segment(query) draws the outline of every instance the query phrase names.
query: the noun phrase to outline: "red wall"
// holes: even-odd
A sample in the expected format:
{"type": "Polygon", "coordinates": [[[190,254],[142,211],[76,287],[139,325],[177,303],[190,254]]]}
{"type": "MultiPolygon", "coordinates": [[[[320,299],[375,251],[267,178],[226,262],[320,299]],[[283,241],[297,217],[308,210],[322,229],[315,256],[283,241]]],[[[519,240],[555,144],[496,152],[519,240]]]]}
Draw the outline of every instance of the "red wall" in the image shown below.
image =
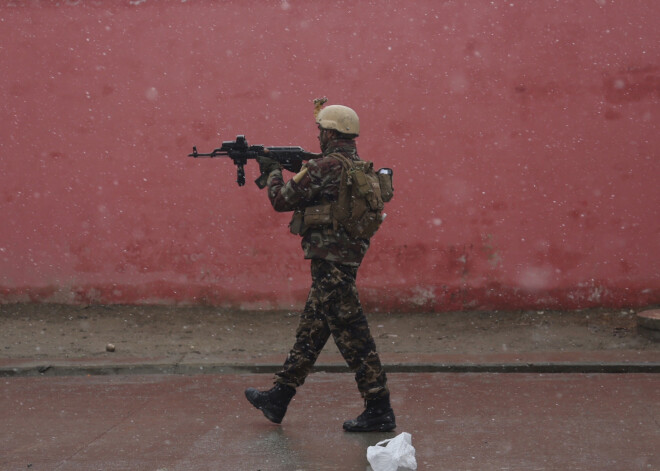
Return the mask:
{"type": "Polygon", "coordinates": [[[208,303],[246,308],[285,308],[302,305],[309,285],[308,263],[302,260],[298,239],[287,232],[288,215],[273,212],[264,193],[250,182],[258,175],[254,162],[247,167],[248,186],[238,188],[230,161],[186,158],[193,144],[205,152],[242,133],[254,144],[318,146],[311,99],[322,95],[358,110],[363,132],[357,143],[362,157],[395,169],[395,198],[362,268],[359,284],[367,309],[422,310],[641,306],[660,302],[660,161],[660,2],[644,0],[433,1],[308,2],[304,1],[16,1],[0,6],[0,119],[0,302],[31,301],[77,303],[208,303]]]}

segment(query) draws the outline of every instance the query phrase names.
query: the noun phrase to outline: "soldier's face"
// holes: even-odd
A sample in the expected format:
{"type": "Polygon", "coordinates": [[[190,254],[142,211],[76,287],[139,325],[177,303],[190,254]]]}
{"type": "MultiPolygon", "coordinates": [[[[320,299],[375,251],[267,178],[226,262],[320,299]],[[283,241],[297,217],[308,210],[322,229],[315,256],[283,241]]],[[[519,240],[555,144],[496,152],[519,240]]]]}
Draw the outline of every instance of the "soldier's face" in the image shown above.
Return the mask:
{"type": "Polygon", "coordinates": [[[332,132],[329,130],[324,129],[319,126],[319,135],[318,137],[320,144],[322,151],[331,139],[332,137],[332,132]]]}

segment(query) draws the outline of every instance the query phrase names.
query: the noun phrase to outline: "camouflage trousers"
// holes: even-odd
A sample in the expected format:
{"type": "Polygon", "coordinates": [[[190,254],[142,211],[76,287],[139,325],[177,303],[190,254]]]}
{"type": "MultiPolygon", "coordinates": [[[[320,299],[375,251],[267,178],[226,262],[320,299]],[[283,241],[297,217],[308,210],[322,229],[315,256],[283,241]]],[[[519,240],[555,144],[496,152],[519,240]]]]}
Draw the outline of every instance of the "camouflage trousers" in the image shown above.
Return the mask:
{"type": "Polygon", "coordinates": [[[376,350],[376,346],[360,303],[356,286],[357,266],[351,266],[321,259],[311,259],[312,284],[308,298],[297,329],[295,343],[288,356],[281,371],[276,374],[276,382],[296,388],[303,384],[331,334],[348,367],[354,372],[358,388],[364,399],[376,399],[389,393],[385,374],[376,350]]]}

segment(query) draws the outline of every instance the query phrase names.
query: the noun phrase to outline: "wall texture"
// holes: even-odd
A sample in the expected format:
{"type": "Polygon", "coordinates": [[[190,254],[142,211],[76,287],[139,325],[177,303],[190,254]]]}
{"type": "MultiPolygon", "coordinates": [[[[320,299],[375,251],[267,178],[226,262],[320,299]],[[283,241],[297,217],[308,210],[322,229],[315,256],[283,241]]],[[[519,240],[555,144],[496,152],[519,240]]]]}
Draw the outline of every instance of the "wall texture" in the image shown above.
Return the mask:
{"type": "Polygon", "coordinates": [[[300,307],[309,285],[308,263],[302,260],[298,239],[287,232],[288,215],[273,212],[264,193],[251,183],[258,173],[254,162],[247,167],[248,185],[238,189],[234,166],[227,160],[197,160],[186,157],[194,143],[203,152],[244,133],[252,144],[297,145],[317,151],[312,99],[322,95],[359,111],[363,132],[358,141],[361,156],[395,170],[395,196],[360,273],[359,287],[368,310],[431,310],[639,306],[660,303],[660,2],[647,0],[421,1],[310,2],[299,0],[270,1],[40,1],[14,0],[0,5],[0,302],[125,303],[206,303],[250,309],[300,307]]]}

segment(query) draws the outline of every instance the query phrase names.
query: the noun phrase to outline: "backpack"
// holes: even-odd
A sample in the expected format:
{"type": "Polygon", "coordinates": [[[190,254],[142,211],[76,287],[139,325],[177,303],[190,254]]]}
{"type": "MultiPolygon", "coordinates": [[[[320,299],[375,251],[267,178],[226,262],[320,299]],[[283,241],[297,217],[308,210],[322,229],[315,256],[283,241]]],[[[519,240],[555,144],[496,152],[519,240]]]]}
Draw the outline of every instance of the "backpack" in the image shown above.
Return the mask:
{"type": "Polygon", "coordinates": [[[374,170],[372,161],[354,161],[339,154],[331,154],[341,162],[343,167],[337,201],[331,203],[331,212],[334,226],[341,225],[351,237],[366,239],[371,238],[379,228],[384,218],[383,213],[384,203],[390,201],[393,195],[391,180],[392,172],[388,169],[381,169],[378,173],[374,170]]]}
{"type": "Polygon", "coordinates": [[[356,238],[368,239],[372,237],[380,226],[385,216],[382,212],[385,202],[389,202],[393,197],[392,176],[392,170],[387,168],[374,171],[372,162],[359,160],[355,161],[347,158],[340,154],[329,154],[339,160],[342,165],[342,171],[337,201],[329,203],[308,207],[303,210],[296,210],[289,225],[291,233],[303,236],[309,228],[331,226],[336,230],[339,226],[343,227],[350,236],[356,238]]]}

